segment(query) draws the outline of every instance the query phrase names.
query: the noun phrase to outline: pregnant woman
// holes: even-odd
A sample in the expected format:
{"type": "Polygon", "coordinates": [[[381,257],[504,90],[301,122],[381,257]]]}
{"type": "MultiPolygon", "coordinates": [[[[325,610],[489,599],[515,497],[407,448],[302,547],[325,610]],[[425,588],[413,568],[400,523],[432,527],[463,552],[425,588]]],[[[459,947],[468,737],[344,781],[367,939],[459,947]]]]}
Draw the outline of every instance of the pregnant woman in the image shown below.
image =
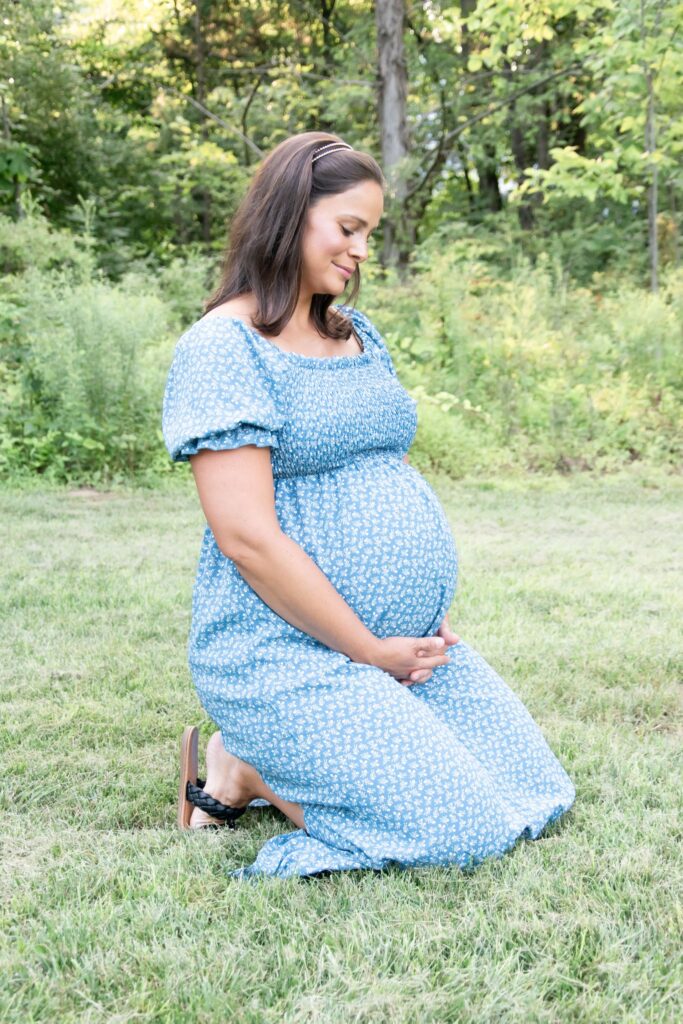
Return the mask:
{"type": "Polygon", "coordinates": [[[190,462],[207,523],[194,587],[189,662],[200,702],[219,729],[208,742],[206,781],[197,778],[197,729],[189,726],[182,737],[178,825],[190,829],[234,821],[250,806],[272,804],[298,827],[267,841],[253,864],[231,872],[235,877],[308,875],[336,870],[443,865],[472,866],[506,851],[522,836],[534,838],[573,804],[574,787],[523,704],[483,658],[450,630],[447,614],[455,594],[458,561],[449,526],[435,493],[405,457],[417,427],[416,404],[401,385],[382,337],[370,320],[351,305],[332,305],[353,277],[350,304],[359,292],[359,269],[382,214],[385,182],[376,160],[327,133],[307,132],[285,139],[263,160],[234,219],[222,279],[203,316],[180,338],[169,374],[163,409],[163,434],[172,459],[190,462]]]}

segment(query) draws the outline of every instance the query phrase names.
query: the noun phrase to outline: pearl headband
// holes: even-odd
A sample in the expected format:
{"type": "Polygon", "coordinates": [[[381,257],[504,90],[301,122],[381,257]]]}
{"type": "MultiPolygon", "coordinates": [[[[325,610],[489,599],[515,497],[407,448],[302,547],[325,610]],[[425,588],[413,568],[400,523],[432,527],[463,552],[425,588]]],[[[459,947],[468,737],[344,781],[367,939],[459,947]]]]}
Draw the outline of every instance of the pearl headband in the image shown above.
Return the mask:
{"type": "Polygon", "coordinates": [[[333,142],[315,150],[311,162],[314,163],[323,156],[329,153],[345,149],[351,150],[354,148],[348,144],[333,142]]]}

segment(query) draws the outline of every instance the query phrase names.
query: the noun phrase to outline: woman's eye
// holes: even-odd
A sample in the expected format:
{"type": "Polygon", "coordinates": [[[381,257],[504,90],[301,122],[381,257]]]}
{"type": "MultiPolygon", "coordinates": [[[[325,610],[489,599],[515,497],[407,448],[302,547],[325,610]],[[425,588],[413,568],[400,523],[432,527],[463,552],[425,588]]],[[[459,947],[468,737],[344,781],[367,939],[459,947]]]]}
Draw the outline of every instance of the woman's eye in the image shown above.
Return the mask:
{"type": "Polygon", "coordinates": [[[344,235],[348,237],[350,237],[353,235],[353,231],[347,229],[343,227],[341,229],[344,235]]]}

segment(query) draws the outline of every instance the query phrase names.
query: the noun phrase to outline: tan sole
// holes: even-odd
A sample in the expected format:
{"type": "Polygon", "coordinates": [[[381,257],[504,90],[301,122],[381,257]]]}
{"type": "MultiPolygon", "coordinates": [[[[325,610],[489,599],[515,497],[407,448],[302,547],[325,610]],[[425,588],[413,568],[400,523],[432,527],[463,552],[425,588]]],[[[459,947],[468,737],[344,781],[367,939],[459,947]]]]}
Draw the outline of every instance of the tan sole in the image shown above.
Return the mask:
{"type": "Polygon", "coordinates": [[[199,731],[197,727],[187,726],[184,731],[181,738],[180,753],[180,775],[178,796],[177,823],[179,829],[184,830],[214,829],[225,827],[226,822],[213,818],[201,810],[199,820],[195,824],[191,824],[190,820],[195,809],[193,804],[188,801],[186,795],[186,787],[188,780],[196,786],[198,774],[198,743],[199,731]]]}
{"type": "Polygon", "coordinates": [[[190,819],[194,807],[187,799],[186,794],[187,781],[196,784],[198,772],[198,747],[199,729],[194,726],[189,726],[183,731],[180,748],[180,776],[178,796],[177,825],[179,829],[186,830],[190,828],[190,819]]]}

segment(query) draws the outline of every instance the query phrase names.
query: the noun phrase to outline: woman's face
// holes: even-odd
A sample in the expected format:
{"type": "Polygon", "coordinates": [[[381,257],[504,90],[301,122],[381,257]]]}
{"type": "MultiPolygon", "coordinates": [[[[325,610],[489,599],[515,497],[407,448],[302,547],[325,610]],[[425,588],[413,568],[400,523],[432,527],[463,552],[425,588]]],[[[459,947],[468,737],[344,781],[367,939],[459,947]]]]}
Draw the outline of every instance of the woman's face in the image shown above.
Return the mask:
{"type": "Polygon", "coordinates": [[[341,294],[357,265],[368,258],[368,238],[377,227],[383,211],[383,191],[375,181],[365,181],[345,191],[322,199],[309,208],[302,240],[303,269],[302,278],[302,291],[313,294],[341,294]]]}

